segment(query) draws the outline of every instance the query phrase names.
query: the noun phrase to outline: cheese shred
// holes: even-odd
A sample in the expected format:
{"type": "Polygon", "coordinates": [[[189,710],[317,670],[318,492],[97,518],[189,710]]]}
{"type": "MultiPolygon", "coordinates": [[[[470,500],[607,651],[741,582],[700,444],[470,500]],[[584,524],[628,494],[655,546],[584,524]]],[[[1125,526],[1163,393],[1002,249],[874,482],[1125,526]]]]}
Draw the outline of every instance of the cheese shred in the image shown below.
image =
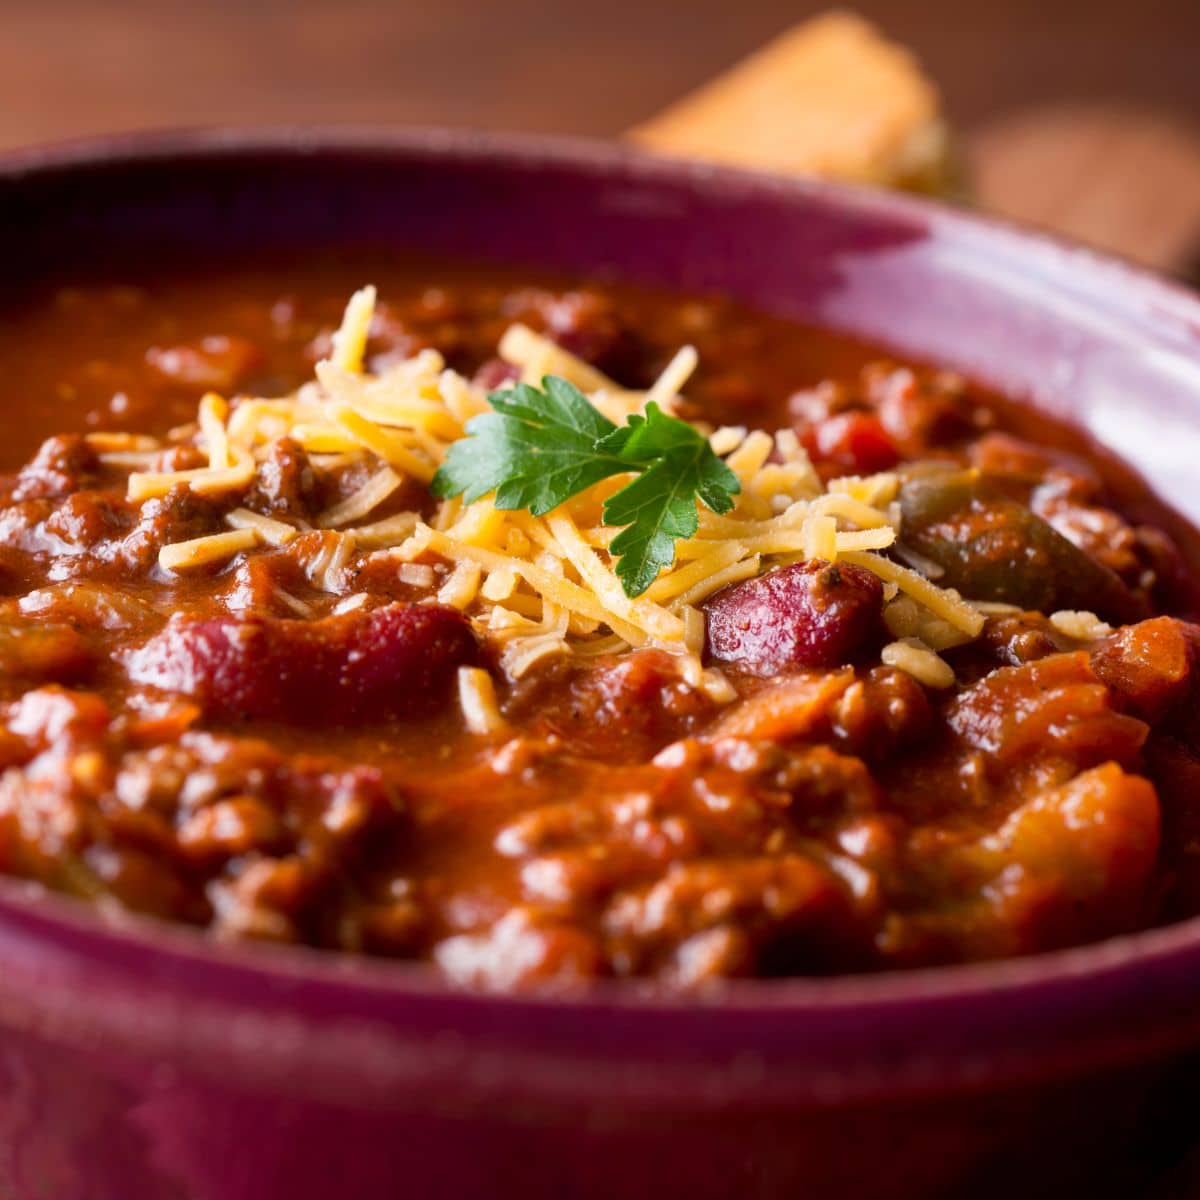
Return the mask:
{"type": "Polygon", "coordinates": [[[366,517],[395,491],[402,484],[402,478],[385,465],[352,494],[328,509],[317,518],[316,523],[320,528],[336,528],[366,517]]]}
{"type": "Polygon", "coordinates": [[[460,705],[466,727],[470,732],[481,735],[496,734],[508,727],[499,709],[493,679],[485,669],[473,667],[463,667],[458,670],[458,689],[460,705]]]}
{"type": "Polygon", "coordinates": [[[243,528],[163,546],[159,552],[158,563],[163,570],[175,572],[223,561],[241,552],[253,548],[258,542],[258,534],[253,528],[243,528]]]}
{"type": "Polygon", "coordinates": [[[917,638],[906,638],[886,645],[881,652],[881,658],[884,663],[908,674],[924,685],[939,690],[952,687],[956,679],[952,668],[929,647],[917,638]]]}
{"type": "Polygon", "coordinates": [[[349,301],[339,330],[333,334],[330,361],[335,367],[350,373],[361,373],[368,336],[376,301],[376,288],[368,285],[355,293],[349,301]]]}
{"type": "Polygon", "coordinates": [[[261,540],[275,546],[285,545],[297,536],[299,530],[289,524],[244,508],[238,508],[227,514],[225,521],[233,530],[253,530],[261,540]]]}

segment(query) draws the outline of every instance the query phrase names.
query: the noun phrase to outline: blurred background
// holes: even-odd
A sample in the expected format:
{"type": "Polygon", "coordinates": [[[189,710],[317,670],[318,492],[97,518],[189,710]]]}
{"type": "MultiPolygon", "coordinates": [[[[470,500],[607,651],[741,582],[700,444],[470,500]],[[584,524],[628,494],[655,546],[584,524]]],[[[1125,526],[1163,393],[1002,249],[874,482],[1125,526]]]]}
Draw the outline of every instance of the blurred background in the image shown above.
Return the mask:
{"type": "MultiPolygon", "coordinates": [[[[121,128],[218,122],[341,121],[426,122],[611,135],[642,119],[788,26],[829,5],[794,0],[190,0],[0,0],[0,142],[9,145],[121,128]]],[[[1154,106],[1200,122],[1200,1],[1190,0],[862,0],[853,6],[915,49],[942,89],[950,117],[968,132],[1019,108],[1065,99],[1101,99],[1154,106]]]]}
{"type": "MultiPolygon", "coordinates": [[[[615,136],[720,71],[774,35],[826,6],[799,0],[277,0],[0,0],[0,147],[145,127],[223,123],[410,122],[615,136]]],[[[1179,164],[1200,125],[1200,0],[863,0],[853,6],[915,52],[941,91],[946,111],[972,163],[977,197],[986,208],[1061,227],[1063,195],[1105,194],[1114,171],[1143,178],[1138,196],[1121,200],[1147,232],[1164,221],[1162,206],[1200,200],[1200,149],[1190,169],[1179,164]],[[1168,143],[1178,160],[1170,170],[1150,161],[1168,143]]],[[[1105,241],[1104,231],[1092,216],[1091,240],[1105,241]]]]}

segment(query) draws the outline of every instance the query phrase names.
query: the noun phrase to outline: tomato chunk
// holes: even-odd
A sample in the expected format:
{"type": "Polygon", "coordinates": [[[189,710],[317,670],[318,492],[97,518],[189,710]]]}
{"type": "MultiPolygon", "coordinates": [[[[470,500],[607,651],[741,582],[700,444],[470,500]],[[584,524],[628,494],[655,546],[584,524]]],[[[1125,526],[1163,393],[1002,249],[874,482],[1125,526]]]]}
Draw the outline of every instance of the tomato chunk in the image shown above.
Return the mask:
{"type": "Polygon", "coordinates": [[[811,427],[802,437],[803,444],[815,463],[853,474],[870,474],[890,469],[897,463],[899,457],[895,446],[879,419],[872,414],[860,411],[848,411],[830,417],[811,427]]]}

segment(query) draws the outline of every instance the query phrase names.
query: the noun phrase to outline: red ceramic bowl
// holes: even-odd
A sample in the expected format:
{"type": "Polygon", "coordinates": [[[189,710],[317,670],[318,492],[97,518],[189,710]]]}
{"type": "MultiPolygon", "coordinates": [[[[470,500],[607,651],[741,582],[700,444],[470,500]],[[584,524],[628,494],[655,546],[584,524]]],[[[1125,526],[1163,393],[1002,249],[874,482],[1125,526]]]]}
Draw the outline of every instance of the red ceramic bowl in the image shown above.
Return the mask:
{"type": "MultiPolygon", "coordinates": [[[[327,1200],[331,1196],[495,1197],[613,1199],[998,1195],[1131,1194],[1127,1164],[1168,1149],[1169,1120],[1145,1122],[1174,1057],[1200,1044],[1200,925],[1194,922],[1032,960],[867,978],[734,983],[717,997],[682,998],[607,984],[576,998],[497,998],[451,991],[424,968],[269,947],[221,948],[190,932],[86,909],[8,881],[0,886],[0,1195],[51,1200],[327,1200]]],[[[943,363],[1076,422],[1152,477],[1180,509],[1200,519],[1200,301],[1188,292],[1087,252],[915,199],[654,161],[616,148],[441,134],[178,134],[23,152],[0,159],[0,261],[9,298],[47,273],[229,254],[364,242],[588,272],[596,268],[685,289],[722,289],[767,309],[835,327],[943,363]]]]}

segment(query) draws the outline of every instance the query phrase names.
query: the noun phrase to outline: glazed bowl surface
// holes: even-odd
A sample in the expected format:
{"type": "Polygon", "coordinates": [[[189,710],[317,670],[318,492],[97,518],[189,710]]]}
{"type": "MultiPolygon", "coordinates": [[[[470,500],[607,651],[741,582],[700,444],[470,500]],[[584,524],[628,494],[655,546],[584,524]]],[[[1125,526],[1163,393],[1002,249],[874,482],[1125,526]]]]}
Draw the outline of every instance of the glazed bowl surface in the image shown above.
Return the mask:
{"type": "MultiPolygon", "coordinates": [[[[686,998],[614,983],[581,995],[498,997],[452,991],[424,968],[280,948],[217,946],[190,932],[94,911],[6,880],[0,887],[0,1194],[14,1197],[233,1200],[398,1194],[435,1197],[769,1197],[994,1195],[1018,1182],[1032,1196],[1102,1177],[1115,1189],[1174,1058],[1200,1044],[1200,922],[1023,961],[853,979],[736,982],[717,993],[686,998]]],[[[1078,426],[1140,471],[1180,518],[1174,529],[1193,568],[1200,569],[1200,541],[1186,522],[1200,520],[1200,299],[1182,289],[1081,249],[913,198],[659,161],[611,146],[426,131],[211,132],[120,138],[0,157],[0,305],[50,276],[200,265],[220,257],[364,246],[607,275],[689,291],[721,291],[781,315],[823,325],[950,367],[1078,426]]]]}

